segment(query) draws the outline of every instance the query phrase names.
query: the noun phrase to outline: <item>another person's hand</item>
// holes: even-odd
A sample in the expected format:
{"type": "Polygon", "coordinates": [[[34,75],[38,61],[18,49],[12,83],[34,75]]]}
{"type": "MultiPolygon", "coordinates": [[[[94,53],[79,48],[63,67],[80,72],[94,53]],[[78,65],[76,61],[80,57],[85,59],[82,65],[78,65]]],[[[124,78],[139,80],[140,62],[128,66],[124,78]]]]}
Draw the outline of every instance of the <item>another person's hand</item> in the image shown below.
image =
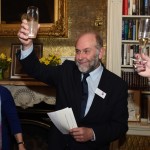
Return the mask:
{"type": "Polygon", "coordinates": [[[86,142],[93,139],[94,135],[93,129],[92,128],[80,127],[78,128],[74,128],[69,131],[70,135],[72,135],[72,136],[76,141],[81,142],[86,142]]]}
{"type": "MultiPolygon", "coordinates": [[[[21,25],[21,26],[17,34],[18,37],[20,41],[23,45],[23,50],[28,49],[33,43],[32,38],[31,40],[28,36],[29,32],[28,28],[29,30],[29,27],[26,19],[23,19],[21,25]]],[[[38,30],[40,26],[41,25],[38,25],[38,30]]]]}
{"type": "Polygon", "coordinates": [[[146,77],[150,78],[150,57],[147,55],[142,54],[140,55],[141,54],[136,54],[135,57],[137,60],[137,61],[134,61],[134,65],[135,71],[137,71],[138,74],[144,77],[146,77]],[[142,61],[139,61],[138,60],[141,56],[142,61]]]}

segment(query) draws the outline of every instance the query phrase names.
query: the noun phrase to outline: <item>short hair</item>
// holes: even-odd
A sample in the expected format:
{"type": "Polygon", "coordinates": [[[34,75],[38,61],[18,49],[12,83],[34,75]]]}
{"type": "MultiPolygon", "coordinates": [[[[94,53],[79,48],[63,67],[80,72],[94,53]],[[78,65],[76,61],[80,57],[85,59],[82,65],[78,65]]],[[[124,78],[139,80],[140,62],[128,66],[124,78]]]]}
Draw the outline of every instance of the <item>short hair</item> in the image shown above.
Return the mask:
{"type": "Polygon", "coordinates": [[[99,32],[98,32],[94,30],[88,30],[90,31],[85,31],[83,32],[78,36],[76,41],[75,44],[76,45],[81,36],[82,37],[84,35],[88,34],[92,34],[95,35],[96,40],[98,48],[104,47],[103,46],[103,40],[99,32]]]}

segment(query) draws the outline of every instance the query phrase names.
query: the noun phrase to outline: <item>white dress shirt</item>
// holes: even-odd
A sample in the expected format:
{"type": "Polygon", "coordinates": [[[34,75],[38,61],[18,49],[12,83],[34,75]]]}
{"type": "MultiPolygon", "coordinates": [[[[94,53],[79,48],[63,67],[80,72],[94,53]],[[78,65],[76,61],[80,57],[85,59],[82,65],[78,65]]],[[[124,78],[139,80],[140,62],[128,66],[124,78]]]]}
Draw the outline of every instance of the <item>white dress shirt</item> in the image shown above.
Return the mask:
{"type": "Polygon", "coordinates": [[[85,112],[85,116],[87,114],[92,104],[95,94],[95,92],[97,88],[103,71],[103,66],[101,65],[93,71],[89,73],[91,75],[86,78],[88,86],[88,98],[85,112]]]}

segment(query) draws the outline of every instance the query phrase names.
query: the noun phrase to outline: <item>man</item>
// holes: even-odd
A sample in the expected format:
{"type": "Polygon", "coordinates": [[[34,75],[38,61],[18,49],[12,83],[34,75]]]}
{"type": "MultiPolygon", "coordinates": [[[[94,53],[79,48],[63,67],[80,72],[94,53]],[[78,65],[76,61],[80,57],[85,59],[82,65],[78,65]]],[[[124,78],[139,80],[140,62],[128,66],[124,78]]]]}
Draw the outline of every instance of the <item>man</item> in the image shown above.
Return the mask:
{"type": "Polygon", "coordinates": [[[21,63],[28,74],[37,79],[48,84],[56,87],[56,110],[62,109],[67,107],[71,107],[75,116],[77,123],[78,127],[74,128],[69,131],[69,135],[64,135],[54,126],[52,126],[50,132],[49,149],[56,150],[62,150],[66,149],[73,150],[108,150],[111,142],[119,138],[125,134],[128,129],[128,123],[127,94],[127,84],[119,77],[106,69],[101,62],[104,52],[103,46],[103,42],[101,38],[97,33],[93,32],[87,32],[82,34],[77,40],[75,47],[75,62],[67,60],[61,65],[57,66],[46,66],[40,63],[38,59],[35,55],[34,51],[32,51],[33,47],[32,40],[28,38],[28,28],[27,21],[23,19],[18,35],[19,39],[23,45],[23,50],[17,55],[21,63]],[[82,79],[84,73],[89,73],[89,75],[86,79],[88,86],[88,97],[84,114],[84,117],[81,117],[81,105],[83,101],[82,92],[82,79]]]}

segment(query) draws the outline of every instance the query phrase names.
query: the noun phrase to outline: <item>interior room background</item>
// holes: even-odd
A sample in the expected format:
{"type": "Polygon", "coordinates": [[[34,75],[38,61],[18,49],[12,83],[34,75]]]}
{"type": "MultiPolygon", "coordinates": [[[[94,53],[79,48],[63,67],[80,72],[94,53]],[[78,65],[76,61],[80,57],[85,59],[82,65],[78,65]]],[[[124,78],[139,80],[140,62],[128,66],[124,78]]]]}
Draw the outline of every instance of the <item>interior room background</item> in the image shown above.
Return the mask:
{"type": "MultiPolygon", "coordinates": [[[[81,0],[83,1],[75,0],[67,0],[67,9],[68,33],[68,37],[64,38],[41,37],[36,39],[35,42],[37,41],[41,43],[43,43],[43,55],[45,56],[49,54],[58,54],[61,56],[74,56],[74,41],[79,33],[87,29],[91,28],[95,28],[99,31],[100,31],[104,40],[104,46],[106,46],[106,42],[107,18],[107,1],[103,0],[81,0]]],[[[16,37],[0,37],[0,53],[5,52],[7,56],[10,56],[11,52],[11,44],[14,43],[19,43],[19,41],[16,34],[16,37]]],[[[9,78],[9,68],[5,73],[5,78],[9,78]]],[[[104,64],[105,62],[105,57],[104,59],[104,64]]]]}

